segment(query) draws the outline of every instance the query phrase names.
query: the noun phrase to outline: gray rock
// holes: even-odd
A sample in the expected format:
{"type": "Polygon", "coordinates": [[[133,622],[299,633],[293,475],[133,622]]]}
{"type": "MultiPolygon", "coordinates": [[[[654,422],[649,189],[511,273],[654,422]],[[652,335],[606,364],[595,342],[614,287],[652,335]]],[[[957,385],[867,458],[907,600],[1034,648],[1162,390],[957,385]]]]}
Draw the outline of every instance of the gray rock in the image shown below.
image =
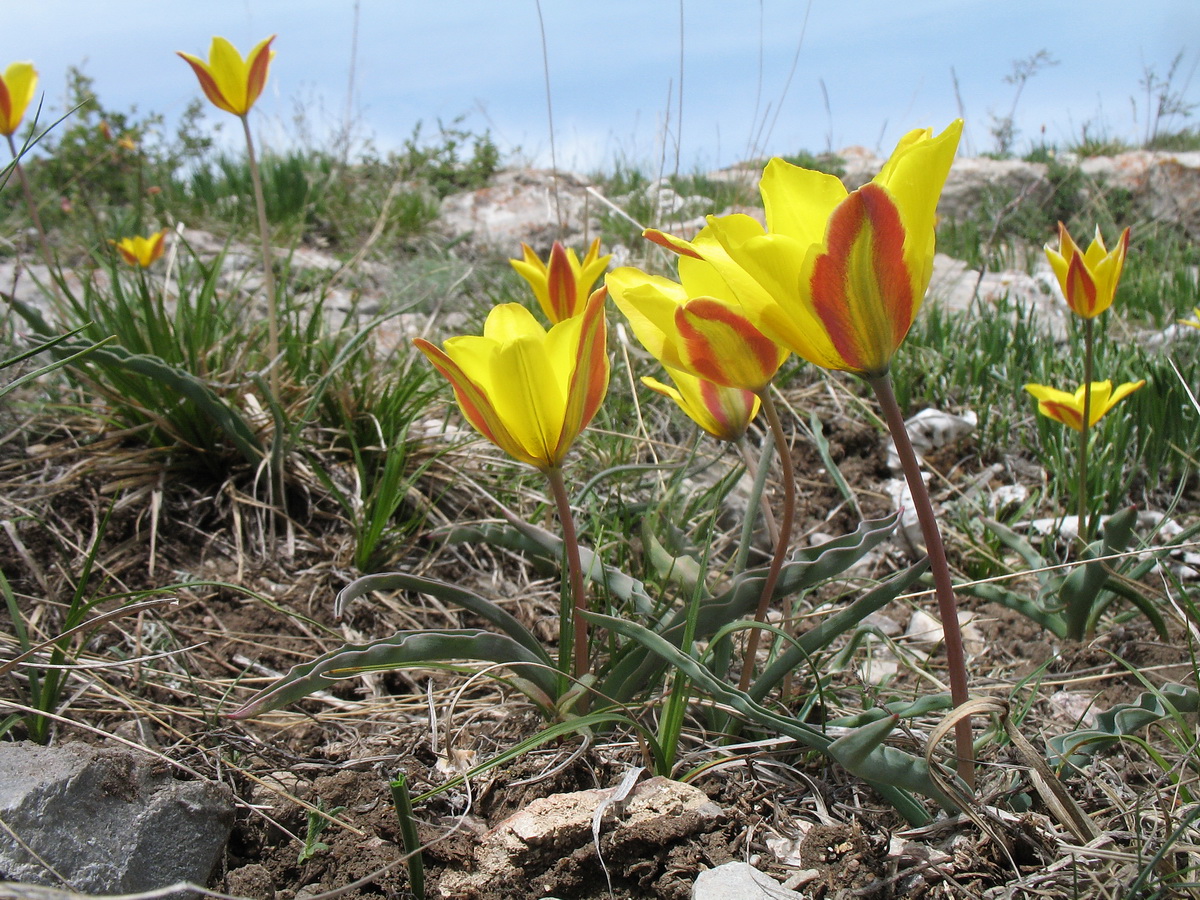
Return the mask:
{"type": "Polygon", "coordinates": [[[693,886],[691,900],[802,900],[803,895],[784,887],[769,877],[743,862],[730,862],[700,873],[693,886]]]}
{"type": "Polygon", "coordinates": [[[7,826],[0,833],[0,879],[69,888],[80,892],[117,893],[152,890],[185,881],[204,886],[209,880],[231,831],[234,814],[232,791],[216,783],[175,781],[170,770],[148,755],[82,744],[71,744],[50,748],[30,743],[0,744],[0,820],[7,826]]]}
{"type": "Polygon", "coordinates": [[[475,248],[520,258],[520,243],[527,243],[544,258],[555,240],[585,251],[585,236],[598,236],[598,226],[593,219],[601,210],[601,201],[587,192],[587,180],[572,173],[522,169],[501,171],[487,187],[445,197],[435,227],[450,238],[465,238],[475,248]]]}

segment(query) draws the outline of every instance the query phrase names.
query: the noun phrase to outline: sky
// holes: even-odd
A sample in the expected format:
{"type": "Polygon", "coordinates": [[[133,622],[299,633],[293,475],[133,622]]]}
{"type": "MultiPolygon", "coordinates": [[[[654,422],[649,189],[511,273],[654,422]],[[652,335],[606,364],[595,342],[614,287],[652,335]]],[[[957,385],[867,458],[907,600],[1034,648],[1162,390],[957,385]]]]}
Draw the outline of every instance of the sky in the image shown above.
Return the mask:
{"type": "MultiPolygon", "coordinates": [[[[995,149],[990,126],[1015,108],[1018,152],[1040,142],[1066,146],[1084,133],[1138,142],[1147,126],[1146,72],[1165,78],[1177,54],[1184,54],[1170,88],[1188,103],[1200,103],[1200,0],[905,0],[540,0],[473,0],[122,0],[43,0],[9,5],[0,39],[0,67],[15,59],[35,62],[49,111],[62,111],[67,66],[81,67],[108,110],[161,113],[171,125],[200,88],[176,49],[207,57],[210,38],[219,33],[245,52],[266,35],[278,34],[267,89],[252,113],[252,125],[268,147],[325,142],[350,120],[357,147],[398,148],[420,121],[425,135],[461,116],[466,130],[488,131],[510,158],[527,163],[589,172],[624,163],[703,172],[746,159],[860,145],[885,155],[914,126],[940,129],[961,113],[966,119],[964,150],[970,154],[995,149]],[[1056,62],[1033,73],[1020,92],[1005,76],[1041,50],[1056,62]],[[553,148],[547,106],[547,69],[554,126],[553,148]]],[[[240,132],[233,118],[212,108],[208,121],[232,147],[240,132]]]]}

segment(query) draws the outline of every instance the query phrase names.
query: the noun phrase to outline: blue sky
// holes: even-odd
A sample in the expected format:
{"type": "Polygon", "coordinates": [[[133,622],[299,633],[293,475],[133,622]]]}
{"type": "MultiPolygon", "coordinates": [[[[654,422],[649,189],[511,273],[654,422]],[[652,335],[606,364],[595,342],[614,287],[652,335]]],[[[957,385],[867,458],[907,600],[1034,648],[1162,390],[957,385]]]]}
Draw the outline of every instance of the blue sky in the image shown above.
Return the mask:
{"type": "MultiPolygon", "coordinates": [[[[678,157],[684,170],[714,168],[746,157],[861,145],[886,152],[908,128],[929,125],[939,130],[959,112],[954,76],[967,120],[965,148],[972,152],[991,149],[990,115],[1007,115],[1016,89],[1003,81],[1014,63],[1044,49],[1059,62],[1029,79],[1017,107],[1018,149],[1042,138],[1059,145],[1078,138],[1083,127],[1128,140],[1139,138],[1145,125],[1145,97],[1138,84],[1148,65],[1164,76],[1173,57],[1184,51],[1176,85],[1189,101],[1200,101],[1200,3],[1195,0],[1090,0],[987,0],[683,0],[682,112],[680,117],[680,0],[542,0],[558,160],[561,166],[587,171],[623,159],[639,164],[678,157]]],[[[296,138],[295,112],[302,107],[309,132],[324,135],[345,118],[356,3],[352,0],[124,0],[119,5],[88,0],[43,0],[9,7],[0,41],[0,67],[17,58],[35,61],[50,109],[61,108],[66,66],[82,66],[107,108],[160,112],[172,122],[200,89],[175,49],[206,55],[211,35],[222,34],[244,51],[267,34],[278,33],[268,90],[253,113],[256,130],[275,146],[296,138]]],[[[358,38],[352,103],[358,134],[384,149],[398,145],[420,120],[427,128],[465,114],[468,128],[489,128],[504,150],[520,147],[524,159],[548,165],[550,149],[538,8],[533,0],[358,0],[358,38]]],[[[226,120],[225,134],[236,138],[232,119],[213,110],[211,122],[226,120]]]]}

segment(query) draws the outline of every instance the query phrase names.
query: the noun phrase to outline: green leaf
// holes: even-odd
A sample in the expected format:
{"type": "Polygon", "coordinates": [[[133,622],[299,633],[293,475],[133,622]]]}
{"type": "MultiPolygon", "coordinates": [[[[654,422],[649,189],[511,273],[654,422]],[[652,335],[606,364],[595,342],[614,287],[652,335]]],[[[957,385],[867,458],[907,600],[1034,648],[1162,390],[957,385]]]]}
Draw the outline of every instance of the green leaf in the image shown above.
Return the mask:
{"type": "Polygon", "coordinates": [[[1047,744],[1050,750],[1049,763],[1056,766],[1066,762],[1076,766],[1084,766],[1095,752],[1118,742],[1124,736],[1133,734],[1143,728],[1169,717],[1200,712],[1200,692],[1194,687],[1177,683],[1166,683],[1159,690],[1142,692],[1133,703],[1120,704],[1097,714],[1092,727],[1049,738],[1047,744]]]}
{"type": "Polygon", "coordinates": [[[424,593],[467,610],[495,626],[547,665],[552,665],[551,660],[540,641],[509,613],[497,605],[469,591],[440,581],[402,573],[380,573],[359,578],[341,590],[335,599],[334,612],[339,618],[350,602],[373,591],[409,590],[424,593]]]}
{"type": "Polygon", "coordinates": [[[818,652],[839,636],[854,628],[872,613],[882,608],[913,585],[928,567],[928,560],[923,560],[884,582],[798,637],[795,643],[787,648],[759,677],[749,691],[750,695],[759,701],[790,672],[803,664],[809,657],[818,652]]]}
{"type": "MultiPolygon", "coordinates": [[[[834,741],[823,733],[793,718],[773,712],[760,704],[728,682],[714,675],[708,668],[659,635],[636,623],[587,610],[584,615],[590,622],[637,641],[667,664],[686,675],[696,687],[708,694],[716,702],[730,707],[751,721],[776,733],[792,738],[807,747],[826,753],[834,741]]],[[[873,786],[912,824],[917,825],[929,822],[929,815],[906,791],[885,783],[873,783],[873,786]]],[[[894,750],[898,754],[904,755],[902,751],[894,750]]]]}
{"type": "Polygon", "coordinates": [[[363,644],[349,645],[328,653],[309,663],[296,666],[274,684],[256,694],[243,706],[227,716],[233,719],[249,718],[304,698],[317,691],[327,689],[337,681],[365,673],[422,665],[431,666],[469,660],[505,665],[516,674],[534,685],[544,695],[543,699],[556,697],[556,674],[546,667],[544,657],[532,653],[511,638],[480,630],[458,630],[401,632],[390,637],[363,644]]]}
{"type": "MultiPolygon", "coordinates": [[[[882,519],[862,521],[856,531],[798,553],[798,558],[784,564],[773,594],[775,600],[809,589],[844,572],[890,535],[898,520],[899,512],[882,519]]],[[[734,578],[731,587],[715,598],[701,602],[696,618],[695,638],[703,641],[728,624],[749,617],[756,609],[767,573],[766,567],[747,571],[734,578]]],[[[616,664],[604,687],[606,695],[623,700],[629,699],[648,684],[656,683],[664,667],[660,658],[643,654],[628,654],[616,664]]],[[[677,646],[681,643],[689,614],[686,609],[676,611],[656,630],[667,640],[677,646]]]]}

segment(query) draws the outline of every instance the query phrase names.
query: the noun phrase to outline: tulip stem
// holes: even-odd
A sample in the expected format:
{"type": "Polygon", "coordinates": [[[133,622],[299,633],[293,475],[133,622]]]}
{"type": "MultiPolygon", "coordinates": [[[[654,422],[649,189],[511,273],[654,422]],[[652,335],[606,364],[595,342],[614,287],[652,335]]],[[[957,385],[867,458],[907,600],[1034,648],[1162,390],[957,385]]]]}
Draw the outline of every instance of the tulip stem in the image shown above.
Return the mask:
{"type": "Polygon", "coordinates": [[[1094,318],[1084,318],[1085,363],[1084,368],[1084,384],[1082,418],[1079,436],[1077,472],[1078,477],[1077,490],[1077,533],[1081,546],[1086,548],[1089,542],[1091,529],[1088,520],[1089,497],[1087,467],[1091,411],[1092,387],[1094,359],[1094,318]]]}
{"type": "MultiPolygon", "coordinates": [[[[901,463],[919,521],[933,577],[943,631],[953,703],[957,708],[968,701],[968,680],[965,662],[965,655],[957,612],[957,605],[944,546],[928,490],[893,390],[890,375],[886,372],[882,375],[867,378],[878,399],[901,463]]],[[[969,788],[975,785],[973,738],[970,717],[963,716],[955,726],[958,775],[969,788]]]]}
{"type": "Polygon", "coordinates": [[[248,121],[248,115],[244,114],[239,117],[242,121],[248,153],[248,162],[255,198],[263,261],[264,286],[268,308],[268,333],[269,381],[270,389],[276,401],[282,405],[280,377],[278,368],[279,336],[277,297],[272,261],[271,243],[262,182],[251,131],[248,121]]]}
{"type": "Polygon", "coordinates": [[[47,275],[48,282],[52,286],[53,296],[60,315],[64,313],[55,275],[55,264],[50,250],[47,236],[40,218],[40,214],[24,169],[20,161],[20,153],[17,148],[13,136],[9,133],[7,140],[14,161],[14,165],[31,219],[37,234],[41,253],[48,270],[47,275]]]}
{"type": "MultiPolygon", "coordinates": [[[[778,528],[775,551],[769,567],[755,615],[755,622],[760,624],[764,622],[782,567],[789,546],[796,504],[796,491],[793,461],[779,415],[771,397],[769,385],[759,395],[763,410],[767,418],[781,464],[784,493],[784,506],[778,528]]],[[[740,691],[746,691],[749,687],[760,641],[761,629],[755,628],[750,631],[738,686],[740,691]]],[[[765,454],[760,466],[768,464],[765,454]]]]}
{"type": "MultiPolygon", "coordinates": [[[[570,654],[574,678],[578,682],[589,674],[590,666],[587,622],[582,613],[588,609],[588,602],[580,555],[576,528],[561,468],[552,467],[544,470],[550,484],[563,532],[563,543],[566,551],[570,591],[573,605],[570,654]]],[[[560,641],[566,638],[560,628],[560,641]]],[[[577,704],[576,708],[581,710],[587,707],[577,704]]]]}

